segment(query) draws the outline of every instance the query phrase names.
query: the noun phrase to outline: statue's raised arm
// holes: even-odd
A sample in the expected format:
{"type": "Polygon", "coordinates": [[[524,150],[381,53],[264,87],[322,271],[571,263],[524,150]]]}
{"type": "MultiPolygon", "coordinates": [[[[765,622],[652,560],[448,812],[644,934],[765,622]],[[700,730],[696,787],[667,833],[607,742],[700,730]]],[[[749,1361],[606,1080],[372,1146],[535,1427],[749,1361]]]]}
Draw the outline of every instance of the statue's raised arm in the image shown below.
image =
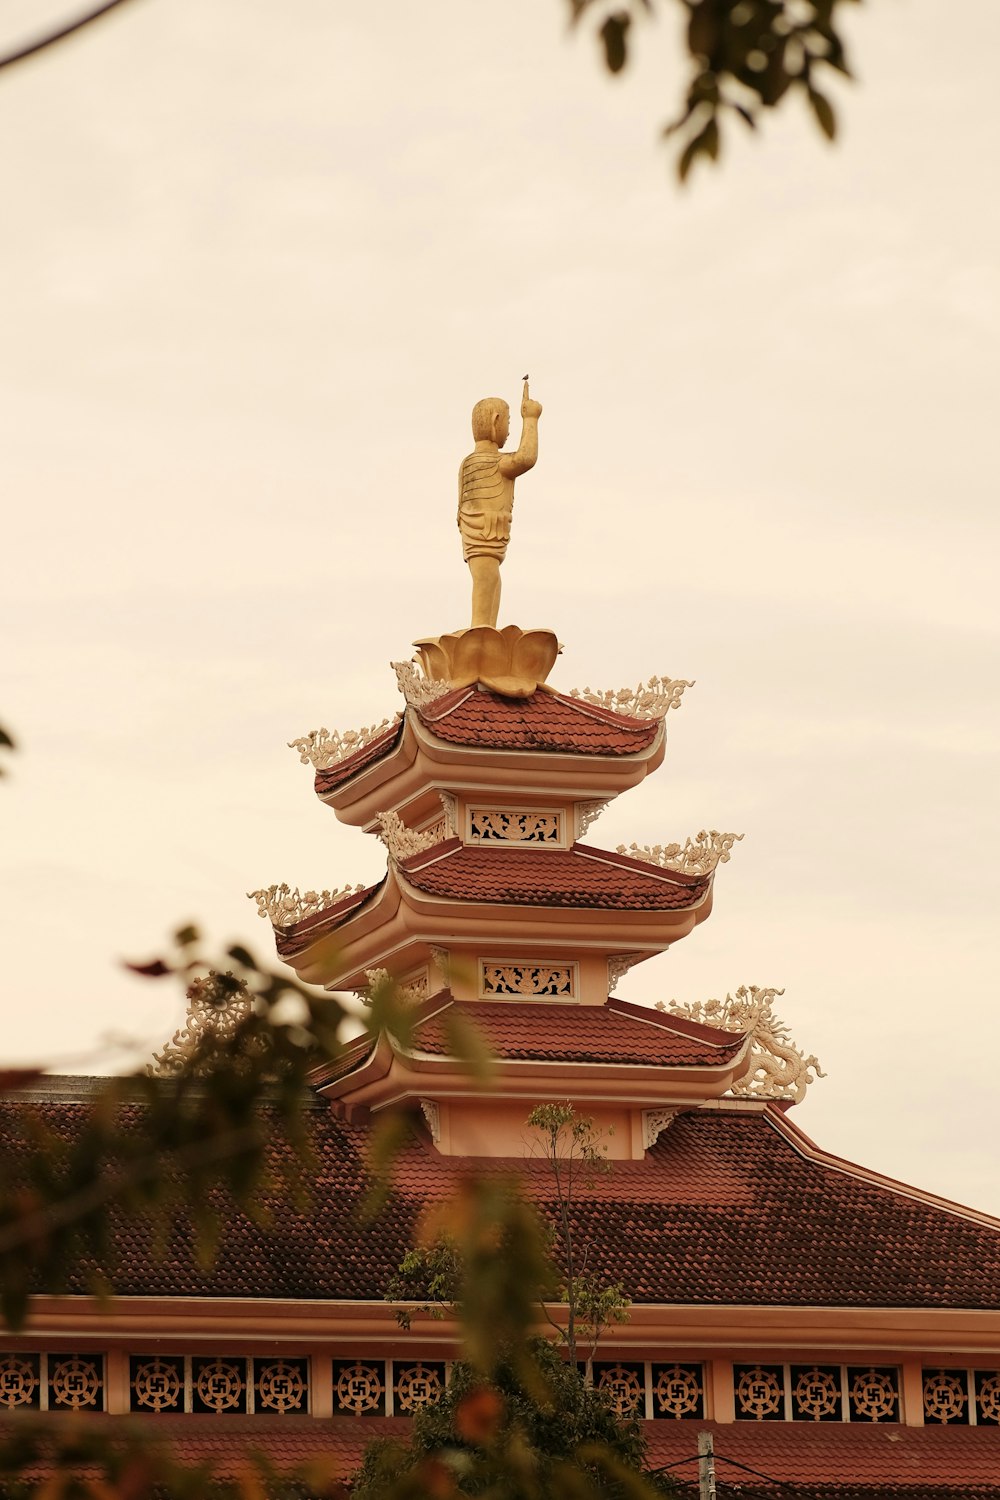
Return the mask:
{"type": "Polygon", "coordinates": [[[485,625],[496,628],[501,590],[500,566],[505,556],[511,528],[514,480],[536,464],[538,448],[538,422],[543,406],[530,397],[526,376],[521,404],[522,432],[518,450],[510,454],[501,451],[509,435],[510,417],[508,404],[500,398],[490,397],[477,402],[472,413],[472,428],[475,447],[460,465],[458,523],[462,538],[464,557],[470,567],[473,583],[472,626],[485,625]]]}

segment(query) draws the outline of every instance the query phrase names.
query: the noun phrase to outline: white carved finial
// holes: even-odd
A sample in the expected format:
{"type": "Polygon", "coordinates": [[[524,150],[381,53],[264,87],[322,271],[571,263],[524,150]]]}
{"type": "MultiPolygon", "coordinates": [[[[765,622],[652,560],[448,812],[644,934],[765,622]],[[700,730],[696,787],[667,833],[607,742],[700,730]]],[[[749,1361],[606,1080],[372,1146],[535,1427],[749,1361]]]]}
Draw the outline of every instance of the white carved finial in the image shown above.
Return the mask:
{"type": "Polygon", "coordinates": [[[608,990],[609,996],[613,994],[620,980],[629,969],[642,960],[642,954],[618,954],[609,956],[607,961],[608,969],[608,990]]]}
{"type": "Polygon", "coordinates": [[[826,1077],[814,1055],[807,1057],[791,1041],[789,1030],[773,1013],[774,999],[783,994],[783,989],[763,988],[752,985],[739,987],[734,995],[727,994],[724,1002],[717,999],[684,1003],[673,1001],[668,1006],[658,1001],[656,1009],[735,1033],[748,1033],[751,1043],[744,1072],[732,1082],[731,1090],[734,1095],[761,1098],[788,1098],[799,1102],[815,1077],[826,1077]]]}
{"type": "Polygon", "coordinates": [[[743,834],[721,833],[716,830],[701,830],[695,839],[687,838],[683,846],[677,843],[667,845],[639,846],[635,844],[617,846],[616,852],[663,868],[694,875],[707,875],[720,864],[729,861],[734,843],[743,839],[743,834]]]}
{"type": "Polygon", "coordinates": [[[610,803],[610,799],[583,801],[575,803],[576,815],[576,839],[582,838],[593,823],[610,803]]]}
{"type": "Polygon", "coordinates": [[[431,990],[435,992],[442,987],[451,987],[452,963],[450,950],[438,945],[430,945],[429,952],[436,974],[430,977],[431,990]]]}
{"type": "Polygon", "coordinates": [[[408,705],[420,709],[428,706],[441,697],[454,690],[453,684],[447,680],[430,680],[423,675],[416,662],[411,660],[406,662],[392,662],[391,665],[396,675],[398,687],[408,705]]]}
{"type": "Polygon", "coordinates": [[[582,690],[573,689],[569,696],[628,717],[644,719],[663,719],[670,710],[678,708],[685,688],[695,685],[693,681],[653,676],[645,683],[640,682],[635,689],[608,690],[601,692],[596,692],[587,687],[582,690]]]}
{"type": "Polygon", "coordinates": [[[385,719],[381,723],[345,732],[329,731],[324,727],[289,742],[289,748],[297,749],[302,765],[311,763],[315,770],[327,769],[339,763],[363,748],[399,722],[401,715],[397,714],[391,719],[385,719]]]}
{"type": "Polygon", "coordinates": [[[657,1141],[661,1133],[666,1130],[680,1111],[678,1107],[667,1107],[663,1108],[646,1110],[642,1111],[643,1145],[645,1150],[650,1149],[657,1141]]]}
{"type": "MultiPolygon", "coordinates": [[[[365,1005],[371,1005],[372,992],[394,984],[393,977],[386,967],[376,967],[365,970],[366,985],[362,988],[354,989],[354,993],[365,1005]]],[[[428,997],[428,976],[425,970],[404,984],[397,984],[395,988],[395,998],[402,1003],[420,1003],[428,997]]]]}
{"type": "Polygon", "coordinates": [[[248,898],[256,902],[258,915],[263,918],[269,918],[274,928],[278,929],[290,927],[308,917],[329,909],[348,896],[366,889],[363,884],[349,885],[337,890],[309,891],[304,893],[283,883],[248,893],[248,898]]]}
{"type": "Polygon", "coordinates": [[[428,1099],[420,1099],[420,1106],[428,1125],[433,1143],[437,1145],[440,1140],[440,1110],[438,1105],[435,1101],[428,1099]]]}
{"type": "Polygon", "coordinates": [[[395,811],[376,813],[377,832],[393,860],[399,862],[425,851],[441,841],[440,827],[433,827],[423,832],[418,832],[406,826],[395,811]]]}

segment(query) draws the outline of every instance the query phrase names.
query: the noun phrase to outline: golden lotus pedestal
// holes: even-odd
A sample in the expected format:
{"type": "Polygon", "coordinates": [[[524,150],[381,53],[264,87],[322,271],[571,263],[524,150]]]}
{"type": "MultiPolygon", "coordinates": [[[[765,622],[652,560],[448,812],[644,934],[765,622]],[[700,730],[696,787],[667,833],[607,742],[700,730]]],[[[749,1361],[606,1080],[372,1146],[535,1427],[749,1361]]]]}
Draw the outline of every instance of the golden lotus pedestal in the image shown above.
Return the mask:
{"type": "Polygon", "coordinates": [[[530,697],[546,680],[561,649],[555,632],[545,629],[524,630],[512,625],[501,630],[488,626],[477,626],[414,642],[424,675],[431,681],[446,681],[458,688],[478,683],[501,696],[516,698],[530,697]]]}

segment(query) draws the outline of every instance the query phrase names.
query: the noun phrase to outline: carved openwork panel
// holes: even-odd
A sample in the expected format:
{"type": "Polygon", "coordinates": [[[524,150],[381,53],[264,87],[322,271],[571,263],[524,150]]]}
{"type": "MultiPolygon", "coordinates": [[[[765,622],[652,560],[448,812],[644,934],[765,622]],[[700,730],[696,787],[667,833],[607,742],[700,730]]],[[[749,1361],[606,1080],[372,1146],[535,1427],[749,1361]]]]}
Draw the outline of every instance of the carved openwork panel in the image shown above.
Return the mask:
{"type": "Polygon", "coordinates": [[[482,808],[471,805],[468,812],[468,841],[474,843],[502,843],[556,847],[563,845],[564,816],[560,810],[482,808]]]}
{"type": "Polygon", "coordinates": [[[602,1393],[618,1417],[644,1416],[645,1407],[645,1392],[644,1365],[640,1363],[595,1363],[593,1369],[595,1388],[602,1393]]]}
{"type": "Polygon", "coordinates": [[[975,1375],[975,1389],[977,1422],[986,1425],[1000,1425],[1000,1372],[976,1370],[975,1375]]]}
{"type": "Polygon", "coordinates": [[[308,1410],[308,1362],[304,1359],[279,1358],[254,1360],[254,1409],[257,1414],[306,1414],[308,1410]]]}
{"type": "Polygon", "coordinates": [[[410,1415],[425,1406],[438,1400],[444,1392],[446,1384],[446,1374],[444,1362],[418,1362],[409,1364],[397,1363],[394,1372],[394,1395],[395,1413],[403,1415],[410,1415]]]}
{"type": "Polygon", "coordinates": [[[969,1424],[969,1409],[967,1385],[967,1374],[965,1370],[946,1370],[940,1369],[923,1371],[923,1406],[925,1423],[938,1424],[969,1424]]]}
{"type": "Polygon", "coordinates": [[[49,1354],[48,1359],[48,1393],[50,1409],[102,1410],[104,1405],[104,1360],[100,1354],[77,1355],[67,1354],[49,1354]]]}
{"type": "Polygon", "coordinates": [[[183,1356],[132,1356],[130,1360],[130,1409],[134,1411],[169,1412],[183,1411],[185,1402],[185,1377],[183,1356]]]}
{"type": "Polygon", "coordinates": [[[385,1373],[383,1363],[356,1361],[335,1362],[333,1368],[333,1385],[334,1411],[355,1416],[385,1415],[385,1373]]]}
{"type": "Polygon", "coordinates": [[[528,959],[515,962],[480,960],[480,994],[482,998],[507,997],[529,997],[570,1000],[575,999],[577,994],[577,967],[575,963],[553,965],[528,959]]]}
{"type": "Polygon", "coordinates": [[[895,1422],[899,1421],[899,1372],[894,1368],[884,1367],[848,1368],[848,1394],[851,1421],[876,1423],[882,1421],[895,1422]]]}
{"type": "Polygon", "coordinates": [[[652,1372],[653,1417],[680,1419],[685,1418],[700,1418],[704,1416],[704,1392],[703,1371],[700,1365],[654,1365],[652,1372]]]}
{"type": "Polygon", "coordinates": [[[733,1370],[736,1420],[783,1420],[785,1416],[784,1373],[782,1366],[734,1365],[733,1370]]]}
{"type": "Polygon", "coordinates": [[[244,1413],[247,1409],[247,1363],[244,1358],[196,1358],[192,1360],[192,1410],[201,1413],[244,1413]]]}
{"type": "Polygon", "coordinates": [[[40,1403],[40,1358],[37,1354],[0,1353],[0,1410],[19,1409],[37,1409],[40,1403]]]}
{"type": "Polygon", "coordinates": [[[791,1373],[792,1416],[795,1421],[841,1421],[843,1417],[842,1381],[840,1367],[815,1366],[792,1366],[791,1373]]]}

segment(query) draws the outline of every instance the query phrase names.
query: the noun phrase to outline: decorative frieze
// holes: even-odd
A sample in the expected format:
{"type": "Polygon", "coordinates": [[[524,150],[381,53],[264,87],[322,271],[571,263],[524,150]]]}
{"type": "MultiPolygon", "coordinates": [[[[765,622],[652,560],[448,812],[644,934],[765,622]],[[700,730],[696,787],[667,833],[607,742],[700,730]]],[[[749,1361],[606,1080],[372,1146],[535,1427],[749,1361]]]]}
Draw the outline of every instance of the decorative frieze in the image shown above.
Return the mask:
{"type": "Polygon", "coordinates": [[[656,1008],[678,1016],[735,1033],[747,1033],[751,1039],[745,1070],[731,1084],[731,1094],[743,1097],[801,1099],[814,1078],[826,1076],[814,1055],[807,1057],[792,1043],[788,1029],[773,1013],[773,1000],[784,993],[783,989],[762,988],[752,985],[741,987],[722,1001],[716,999],[685,1003],[673,1001],[668,1006],[658,1001],[656,1008]]]}
{"type": "Polygon", "coordinates": [[[509,809],[469,807],[469,841],[477,843],[507,843],[558,846],[563,845],[563,813],[556,810],[543,811],[532,809],[509,809]]]}
{"type": "Polygon", "coordinates": [[[549,999],[575,999],[577,990],[576,979],[577,964],[552,965],[532,960],[515,962],[480,960],[480,996],[484,998],[516,996],[549,999]]]}
{"type": "Polygon", "coordinates": [[[269,1355],[258,1358],[138,1354],[130,1357],[130,1409],[134,1412],[201,1412],[222,1416],[255,1413],[262,1416],[309,1413],[309,1362],[307,1358],[269,1355]]]}
{"type": "Polygon", "coordinates": [[[418,709],[426,708],[438,699],[454,690],[454,684],[447,679],[431,680],[424,676],[416,662],[411,660],[406,662],[392,662],[391,664],[396,676],[398,687],[408,705],[418,709]]]}
{"type": "Polygon", "coordinates": [[[362,749],[400,722],[401,714],[396,714],[393,718],[356,730],[340,731],[330,731],[323,727],[287,743],[297,751],[302,764],[311,764],[315,770],[327,769],[341,762],[362,749]]]}
{"type": "MultiPolygon", "coordinates": [[[[706,1389],[731,1377],[736,1421],[766,1421],[879,1423],[918,1420],[921,1412],[902,1411],[900,1371],[891,1365],[845,1366],[820,1362],[797,1364],[733,1363],[717,1359],[711,1381],[699,1362],[599,1359],[581,1366],[620,1415],[670,1420],[706,1417],[706,1389]]],[[[312,1370],[305,1355],[180,1354],[140,1352],[128,1356],[129,1408],[136,1413],[203,1412],[220,1416],[255,1414],[263,1418],[309,1413],[312,1370]]],[[[105,1353],[17,1352],[0,1352],[0,1410],[96,1410],[105,1409],[105,1353]]],[[[448,1381],[445,1361],[416,1358],[394,1361],[361,1353],[335,1359],[332,1365],[333,1409],[351,1415],[410,1415],[441,1395],[448,1381]]],[[[936,1425],[1000,1425],[1000,1371],[926,1366],[921,1376],[923,1422],[936,1425]]]]}
{"type": "Polygon", "coordinates": [[[673,679],[653,676],[645,683],[640,682],[635,689],[627,688],[595,692],[588,687],[582,690],[573,689],[569,696],[627,717],[643,719],[661,719],[672,709],[678,708],[685,689],[694,685],[693,681],[673,679]]]}
{"type": "Polygon", "coordinates": [[[694,839],[687,838],[683,846],[677,843],[667,845],[639,846],[635,844],[617,846],[616,852],[664,868],[687,874],[702,876],[709,874],[720,864],[729,861],[734,843],[743,839],[744,834],[722,833],[716,830],[701,830],[694,839]]]}
{"type": "Polygon", "coordinates": [[[366,887],[361,883],[346,886],[337,890],[309,891],[304,893],[284,883],[247,893],[249,899],[256,901],[258,916],[270,920],[274,929],[284,929],[329,909],[348,896],[362,891],[366,887]]]}
{"type": "Polygon", "coordinates": [[[400,862],[432,847],[441,841],[439,836],[432,830],[418,832],[406,826],[396,811],[388,811],[376,813],[377,832],[393,861],[400,862]]]}

